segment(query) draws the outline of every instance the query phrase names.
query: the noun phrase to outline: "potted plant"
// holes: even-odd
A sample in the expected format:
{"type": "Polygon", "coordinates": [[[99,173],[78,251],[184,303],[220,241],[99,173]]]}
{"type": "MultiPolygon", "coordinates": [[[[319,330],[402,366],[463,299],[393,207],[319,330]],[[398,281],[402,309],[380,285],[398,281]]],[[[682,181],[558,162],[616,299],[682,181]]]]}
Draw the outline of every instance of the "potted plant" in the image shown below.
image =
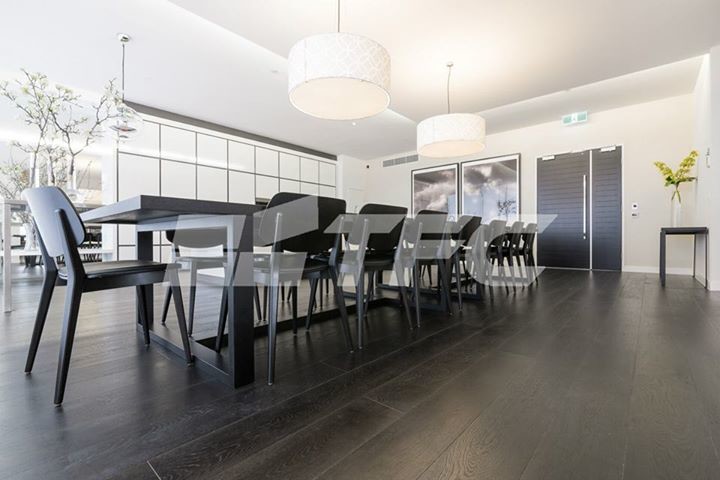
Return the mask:
{"type": "Polygon", "coordinates": [[[671,226],[675,227],[680,224],[681,208],[682,199],[679,188],[682,183],[695,181],[697,177],[690,175],[691,171],[695,166],[698,152],[693,150],[681,161],[677,170],[673,171],[668,165],[663,162],[658,161],[653,163],[657,168],[665,180],[665,187],[672,186],[673,190],[671,197],[671,226]]]}

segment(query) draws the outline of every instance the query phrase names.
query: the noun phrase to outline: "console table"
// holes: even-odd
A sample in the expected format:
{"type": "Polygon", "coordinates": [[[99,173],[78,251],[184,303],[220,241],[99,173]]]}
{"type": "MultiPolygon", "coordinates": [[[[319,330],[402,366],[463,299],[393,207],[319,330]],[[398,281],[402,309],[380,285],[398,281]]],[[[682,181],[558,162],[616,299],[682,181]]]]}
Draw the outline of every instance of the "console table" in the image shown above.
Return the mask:
{"type": "Polygon", "coordinates": [[[693,247],[693,277],[695,277],[696,267],[696,261],[697,239],[698,235],[704,236],[705,244],[705,288],[707,288],[708,282],[707,278],[708,272],[708,237],[709,229],[706,227],[663,227],[660,231],[660,249],[659,270],[661,285],[665,287],[666,277],[666,237],[669,235],[692,235],[694,240],[693,247]]]}

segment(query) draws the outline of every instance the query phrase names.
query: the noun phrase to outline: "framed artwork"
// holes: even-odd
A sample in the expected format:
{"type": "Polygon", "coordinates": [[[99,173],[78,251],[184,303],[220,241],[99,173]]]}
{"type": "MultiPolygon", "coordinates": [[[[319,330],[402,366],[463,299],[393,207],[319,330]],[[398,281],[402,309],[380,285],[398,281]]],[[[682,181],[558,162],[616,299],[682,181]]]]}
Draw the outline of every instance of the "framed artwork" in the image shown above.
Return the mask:
{"type": "Polygon", "coordinates": [[[420,169],[412,171],[412,195],[413,215],[422,210],[427,209],[448,212],[449,216],[455,218],[459,212],[458,198],[458,164],[451,164],[442,166],[420,169]]]}
{"type": "Polygon", "coordinates": [[[462,213],[468,215],[474,215],[482,217],[483,223],[487,223],[494,219],[502,219],[508,221],[516,220],[520,212],[520,154],[514,154],[505,156],[468,161],[461,164],[462,213]]]}

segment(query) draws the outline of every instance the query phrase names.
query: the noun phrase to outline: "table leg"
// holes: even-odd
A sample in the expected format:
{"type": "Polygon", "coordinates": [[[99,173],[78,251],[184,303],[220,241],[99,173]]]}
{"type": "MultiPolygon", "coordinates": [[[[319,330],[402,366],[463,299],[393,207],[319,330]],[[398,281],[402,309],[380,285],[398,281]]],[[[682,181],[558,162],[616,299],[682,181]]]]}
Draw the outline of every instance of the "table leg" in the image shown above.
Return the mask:
{"type": "Polygon", "coordinates": [[[666,278],[666,236],[665,232],[661,231],[660,236],[660,248],[659,269],[661,284],[663,286],[665,286],[666,278]]]}
{"type": "MultiPolygon", "coordinates": [[[[142,232],[138,231],[136,237],[137,259],[140,260],[153,260],[153,232],[142,232]]],[[[152,329],[154,317],[154,310],[153,285],[146,285],[141,287],[144,291],[144,297],[146,304],[146,310],[148,313],[148,323],[151,329],[152,329]]],[[[138,323],[141,323],[140,314],[140,305],[136,303],[136,314],[138,323]]]]}
{"type": "Polygon", "coordinates": [[[5,202],[3,205],[2,223],[3,253],[3,312],[12,312],[12,265],[11,246],[12,242],[11,221],[11,205],[5,202]]]}
{"type": "Polygon", "coordinates": [[[694,279],[696,275],[696,263],[697,243],[697,234],[693,234],[693,264],[692,275],[694,279]]]}
{"type": "Polygon", "coordinates": [[[253,271],[253,232],[252,228],[253,220],[252,215],[247,217],[233,217],[227,229],[227,268],[232,269],[237,262],[234,275],[228,288],[228,350],[231,381],[236,388],[253,382],[255,377],[254,362],[254,294],[253,271]]]}
{"type": "Polygon", "coordinates": [[[709,278],[708,267],[708,249],[709,237],[709,233],[705,233],[704,237],[705,245],[705,289],[708,289],[709,278]]]}

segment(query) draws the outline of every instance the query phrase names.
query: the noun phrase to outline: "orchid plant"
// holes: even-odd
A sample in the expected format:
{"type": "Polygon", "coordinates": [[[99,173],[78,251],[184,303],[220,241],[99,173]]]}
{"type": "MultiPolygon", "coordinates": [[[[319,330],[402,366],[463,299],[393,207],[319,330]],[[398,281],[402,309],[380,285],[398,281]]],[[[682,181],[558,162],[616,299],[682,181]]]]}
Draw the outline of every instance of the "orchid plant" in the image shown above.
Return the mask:
{"type": "Polygon", "coordinates": [[[673,186],[674,190],[670,200],[677,198],[679,204],[682,202],[681,196],[679,188],[682,183],[695,181],[697,177],[689,175],[694,167],[699,153],[693,149],[681,162],[677,170],[673,171],[668,165],[663,162],[657,161],[654,164],[664,178],[666,187],[673,186]]]}

